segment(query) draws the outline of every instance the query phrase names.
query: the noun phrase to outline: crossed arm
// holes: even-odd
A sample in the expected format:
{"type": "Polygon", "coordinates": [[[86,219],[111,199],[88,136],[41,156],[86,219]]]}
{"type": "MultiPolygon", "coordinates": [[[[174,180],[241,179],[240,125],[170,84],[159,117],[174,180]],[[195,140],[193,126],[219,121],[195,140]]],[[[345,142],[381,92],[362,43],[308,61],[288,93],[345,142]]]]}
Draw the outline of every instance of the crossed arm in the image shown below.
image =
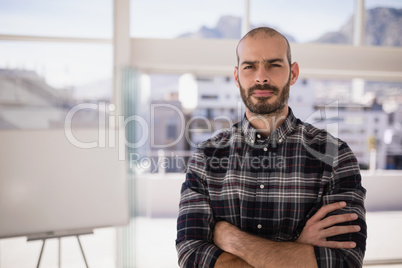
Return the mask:
{"type": "Polygon", "coordinates": [[[274,267],[292,267],[296,263],[298,267],[305,265],[309,267],[361,267],[365,251],[366,237],[366,230],[364,204],[365,189],[361,186],[357,163],[350,157],[342,157],[342,165],[338,165],[337,170],[333,172],[333,178],[327,178],[327,183],[320,201],[324,205],[313,215],[306,215],[306,223],[300,223],[300,229],[296,230],[294,235],[300,234],[297,240],[293,242],[276,242],[260,238],[244,232],[229,223],[216,221],[215,213],[211,206],[211,199],[208,186],[202,172],[202,159],[195,159],[193,165],[190,165],[185,182],[182,187],[180,209],[178,220],[178,234],[176,242],[180,267],[187,267],[237,267],[266,267],[268,262],[274,267]]]}
{"type": "Polygon", "coordinates": [[[341,209],[346,206],[346,202],[338,202],[324,206],[312,217],[307,222],[299,238],[294,242],[275,242],[258,237],[244,232],[240,230],[235,226],[227,222],[221,221],[216,224],[214,230],[214,243],[225,252],[220,255],[215,265],[216,268],[235,267],[313,267],[317,267],[317,263],[313,246],[349,249],[356,247],[356,243],[352,241],[341,242],[335,241],[327,241],[328,237],[361,231],[359,225],[339,226],[333,226],[339,223],[349,222],[358,219],[356,214],[348,214],[336,215],[325,218],[327,214],[336,210],[341,209]]]}
{"type": "MultiPolygon", "coordinates": [[[[179,263],[181,267],[259,267],[280,267],[361,267],[365,249],[365,222],[360,210],[351,209],[345,202],[336,202],[323,206],[312,216],[306,222],[297,240],[293,242],[276,242],[264,239],[244,232],[228,222],[222,221],[216,222],[204,192],[197,193],[189,189],[184,184],[182,197],[180,215],[178,219],[178,238],[176,242],[179,258],[179,263]],[[338,211],[342,210],[348,211],[347,215],[338,211]],[[337,225],[343,223],[344,227],[337,225]]],[[[198,183],[198,180],[192,180],[191,183],[198,183]]]]}

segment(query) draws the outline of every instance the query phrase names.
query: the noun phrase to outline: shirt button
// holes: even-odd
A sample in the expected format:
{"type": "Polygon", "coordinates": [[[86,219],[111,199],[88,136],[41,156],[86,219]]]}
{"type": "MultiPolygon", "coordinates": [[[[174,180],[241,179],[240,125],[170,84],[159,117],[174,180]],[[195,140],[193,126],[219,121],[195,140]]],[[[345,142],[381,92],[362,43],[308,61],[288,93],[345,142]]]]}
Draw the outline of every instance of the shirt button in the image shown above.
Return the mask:
{"type": "Polygon", "coordinates": [[[265,147],[262,149],[265,151],[269,150],[265,147]]]}
{"type": "Polygon", "coordinates": [[[254,140],[252,140],[249,142],[254,143],[254,140]]]}
{"type": "Polygon", "coordinates": [[[257,226],[258,229],[261,229],[262,227],[261,223],[260,225],[259,223],[257,226]]]}
{"type": "Polygon", "coordinates": [[[280,144],[284,141],[283,140],[281,137],[278,141],[279,145],[280,144]]]}
{"type": "Polygon", "coordinates": [[[262,185],[261,183],[260,188],[263,189],[264,187],[263,183],[262,185]]]}
{"type": "Polygon", "coordinates": [[[259,134],[257,134],[257,138],[261,138],[261,135],[259,134]]]}

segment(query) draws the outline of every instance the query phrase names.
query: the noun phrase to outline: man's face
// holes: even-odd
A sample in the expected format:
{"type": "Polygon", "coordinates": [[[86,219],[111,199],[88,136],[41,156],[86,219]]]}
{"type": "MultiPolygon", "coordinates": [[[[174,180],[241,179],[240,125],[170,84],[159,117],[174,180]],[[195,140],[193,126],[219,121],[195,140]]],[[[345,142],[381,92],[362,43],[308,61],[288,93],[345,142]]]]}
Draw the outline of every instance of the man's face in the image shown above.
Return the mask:
{"type": "Polygon", "coordinates": [[[279,36],[267,37],[247,38],[243,40],[238,49],[239,61],[239,66],[235,68],[235,81],[240,90],[241,96],[244,103],[249,111],[255,114],[265,115],[280,114],[287,106],[289,95],[290,86],[296,82],[297,78],[291,70],[287,57],[287,45],[285,40],[279,36]]]}

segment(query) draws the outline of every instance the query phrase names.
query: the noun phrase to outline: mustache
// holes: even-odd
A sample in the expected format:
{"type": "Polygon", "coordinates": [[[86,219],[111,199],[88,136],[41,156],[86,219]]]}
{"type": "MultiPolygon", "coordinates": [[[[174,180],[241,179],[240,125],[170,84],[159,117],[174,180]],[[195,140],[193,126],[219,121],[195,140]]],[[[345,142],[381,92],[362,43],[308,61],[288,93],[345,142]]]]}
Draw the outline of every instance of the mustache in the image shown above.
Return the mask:
{"type": "Polygon", "coordinates": [[[275,94],[278,94],[279,92],[279,88],[275,86],[269,84],[265,84],[261,85],[262,84],[257,84],[249,88],[249,94],[251,94],[256,90],[264,90],[271,91],[275,94]]]}

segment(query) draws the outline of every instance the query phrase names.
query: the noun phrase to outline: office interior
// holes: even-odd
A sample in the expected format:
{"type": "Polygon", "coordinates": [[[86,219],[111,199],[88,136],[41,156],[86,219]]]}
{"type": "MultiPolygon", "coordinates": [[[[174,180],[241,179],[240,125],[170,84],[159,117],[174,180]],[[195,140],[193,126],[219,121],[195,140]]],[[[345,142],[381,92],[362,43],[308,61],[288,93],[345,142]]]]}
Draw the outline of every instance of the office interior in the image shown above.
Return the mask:
{"type": "MultiPolygon", "coordinates": [[[[30,147],[28,139],[16,149],[3,150],[0,160],[12,155],[18,161],[13,168],[28,171],[35,168],[34,158],[50,161],[59,157],[60,168],[76,162],[70,169],[86,169],[85,160],[100,161],[99,172],[93,172],[97,165],[92,166],[85,175],[111,178],[104,188],[106,195],[98,196],[103,191],[95,185],[102,180],[91,180],[81,205],[95,196],[107,206],[107,190],[116,186],[116,204],[127,203],[119,208],[107,207],[99,208],[116,214],[116,224],[109,223],[107,215],[94,224],[90,234],[70,235],[47,238],[45,247],[42,239],[28,241],[24,234],[0,238],[0,268],[17,267],[141,267],[178,267],[175,246],[177,213],[186,162],[198,143],[242,117],[242,107],[233,79],[233,69],[236,64],[235,50],[240,36],[258,24],[287,29],[285,24],[260,21],[263,8],[270,14],[288,11],[290,21],[307,32],[311,24],[320,28],[320,16],[337,17],[336,11],[330,8],[329,1],[307,0],[286,0],[284,5],[275,5],[263,0],[207,1],[197,10],[200,1],[181,4],[177,1],[143,0],[63,1],[59,3],[38,0],[31,4],[45,7],[51,15],[31,14],[23,1],[18,1],[20,5],[1,20],[7,23],[18,21],[16,14],[32,19],[32,25],[0,27],[0,87],[0,135],[11,140],[19,135],[37,140],[37,144],[56,139],[62,135],[79,150],[54,152],[51,147],[45,150],[38,147],[26,154],[30,147]],[[321,13],[296,16],[298,5],[304,5],[307,11],[311,5],[320,6],[321,13]],[[81,154],[85,150],[92,150],[80,162],[75,153],[81,154]],[[220,29],[222,35],[217,34],[218,26],[236,29],[235,33],[220,29]],[[175,28],[179,28],[168,35],[166,27],[175,28]],[[192,17],[201,23],[193,27],[192,17]]],[[[402,44],[368,44],[367,17],[371,10],[382,7],[373,0],[343,0],[348,16],[332,28],[322,32],[349,31],[350,35],[338,43],[318,42],[318,37],[304,38],[289,33],[293,59],[299,63],[300,75],[290,107],[304,120],[309,120],[344,137],[355,151],[361,164],[362,182],[367,191],[366,196],[368,236],[364,267],[402,267],[402,230],[402,197],[398,191],[402,186],[402,44]],[[332,113],[336,105],[336,117],[343,119],[338,125],[317,122],[322,110],[332,113]]],[[[398,14],[402,14],[400,1],[388,1],[384,7],[398,14]]],[[[36,219],[41,216],[33,213],[24,224],[29,227],[29,219],[36,219]]],[[[395,27],[402,28],[400,15],[395,27]]],[[[52,204],[52,199],[44,199],[43,204],[52,204]]],[[[42,170],[52,170],[45,163],[42,170]]],[[[19,187],[15,194],[25,194],[19,187]]],[[[56,209],[54,217],[62,220],[56,209]]],[[[8,14],[5,3],[2,14],[8,14]]],[[[6,210],[12,205],[2,204],[6,210]]],[[[39,189],[42,181],[37,181],[39,189]]]]}

